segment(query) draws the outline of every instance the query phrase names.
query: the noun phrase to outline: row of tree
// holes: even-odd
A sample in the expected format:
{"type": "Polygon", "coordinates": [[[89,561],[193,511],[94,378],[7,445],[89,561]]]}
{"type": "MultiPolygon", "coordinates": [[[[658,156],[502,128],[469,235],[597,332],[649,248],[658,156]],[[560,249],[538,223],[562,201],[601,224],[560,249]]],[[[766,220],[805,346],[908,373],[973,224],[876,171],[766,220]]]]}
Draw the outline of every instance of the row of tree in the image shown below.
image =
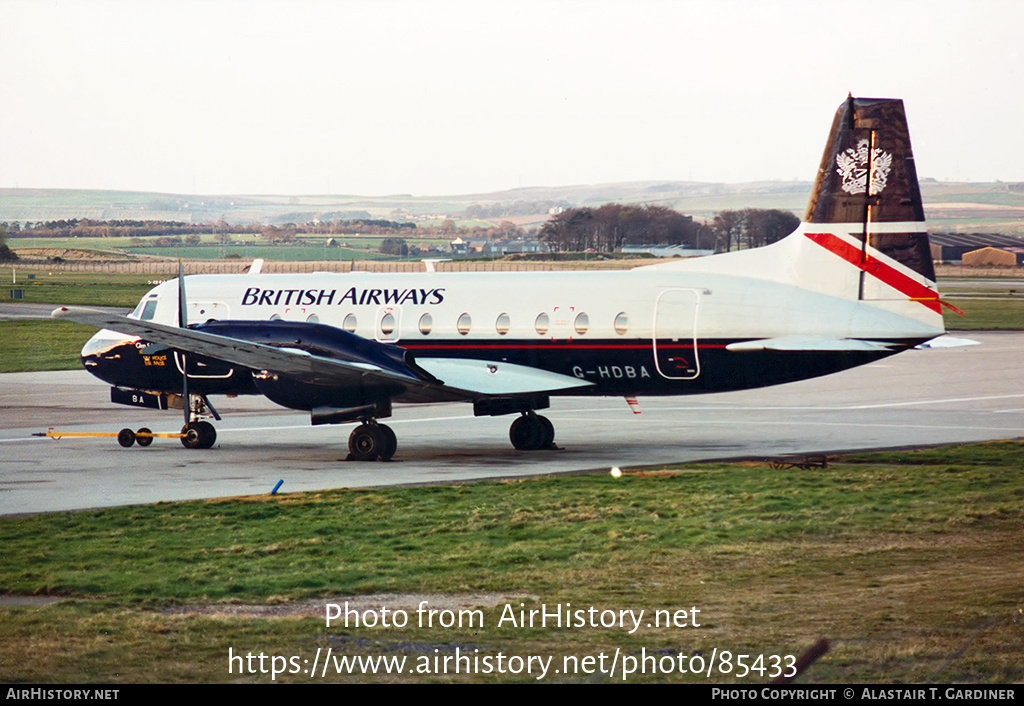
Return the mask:
{"type": "Polygon", "coordinates": [[[666,207],[606,204],[598,208],[583,207],[567,209],[553,217],[542,226],[539,235],[554,251],[584,251],[589,250],[611,252],[625,245],[681,245],[692,249],[724,252],[735,249],[757,247],[777,241],[794,231],[800,220],[790,212],[772,209],[749,209],[720,211],[707,226],[694,222],[692,217],[666,207]]]}
{"type": "Polygon", "coordinates": [[[750,208],[739,210],[726,210],[717,213],[710,224],[715,238],[715,252],[725,252],[735,249],[760,247],[777,241],[794,232],[801,220],[791,212],[774,209],[757,209],[750,208]]]}
{"type": "Polygon", "coordinates": [[[610,252],[627,244],[683,244],[695,248],[701,226],[693,221],[692,217],[665,207],[652,205],[642,206],[610,203],[596,208],[584,207],[567,209],[554,216],[540,228],[539,237],[553,250],[557,252],[592,250],[610,252]]]}

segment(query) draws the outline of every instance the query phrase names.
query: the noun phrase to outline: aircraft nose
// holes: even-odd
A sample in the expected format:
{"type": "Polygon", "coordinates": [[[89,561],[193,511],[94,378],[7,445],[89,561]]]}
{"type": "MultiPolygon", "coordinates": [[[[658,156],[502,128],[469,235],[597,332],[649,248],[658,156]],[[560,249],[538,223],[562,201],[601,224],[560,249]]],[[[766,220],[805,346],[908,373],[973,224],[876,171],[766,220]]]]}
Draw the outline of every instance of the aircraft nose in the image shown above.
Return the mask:
{"type": "Polygon", "coordinates": [[[81,360],[83,365],[92,375],[112,385],[123,385],[131,376],[138,363],[139,355],[136,345],[138,337],[107,330],[101,330],[88,340],[81,350],[81,360]]]}
{"type": "Polygon", "coordinates": [[[107,330],[101,330],[91,337],[82,348],[81,353],[83,364],[87,367],[92,367],[98,364],[101,359],[116,359],[120,357],[120,351],[125,344],[133,343],[140,339],[136,336],[131,336],[107,330]]]}

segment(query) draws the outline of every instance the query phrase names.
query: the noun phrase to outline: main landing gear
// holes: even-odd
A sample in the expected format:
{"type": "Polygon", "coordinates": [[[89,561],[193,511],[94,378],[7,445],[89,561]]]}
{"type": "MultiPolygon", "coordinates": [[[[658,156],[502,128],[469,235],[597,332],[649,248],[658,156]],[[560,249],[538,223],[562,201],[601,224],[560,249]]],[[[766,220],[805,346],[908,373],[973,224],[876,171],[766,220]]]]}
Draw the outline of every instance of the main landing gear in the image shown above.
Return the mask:
{"type": "Polygon", "coordinates": [[[555,430],[552,423],[545,417],[530,411],[523,414],[512,423],[510,430],[510,439],[514,447],[518,450],[528,450],[557,449],[554,443],[555,430]]]}
{"type": "MultiPolygon", "coordinates": [[[[397,450],[397,440],[394,432],[391,428],[372,419],[363,419],[361,424],[351,432],[348,443],[350,453],[347,460],[354,461],[390,461],[397,450]]],[[[530,411],[524,413],[513,422],[510,429],[510,439],[515,449],[527,451],[558,448],[554,443],[555,429],[549,419],[530,411]]]]}
{"type": "Polygon", "coordinates": [[[374,419],[364,421],[353,430],[349,438],[349,460],[362,461],[387,461],[391,459],[397,449],[397,438],[392,429],[386,425],[378,424],[374,419]]]}

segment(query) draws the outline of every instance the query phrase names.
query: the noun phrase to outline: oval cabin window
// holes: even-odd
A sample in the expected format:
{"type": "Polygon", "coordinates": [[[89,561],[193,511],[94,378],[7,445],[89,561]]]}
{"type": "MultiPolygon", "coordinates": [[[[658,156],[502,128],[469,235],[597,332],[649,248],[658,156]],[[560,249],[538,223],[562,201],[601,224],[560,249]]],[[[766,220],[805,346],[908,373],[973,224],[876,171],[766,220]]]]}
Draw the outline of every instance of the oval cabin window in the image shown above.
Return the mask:
{"type": "Polygon", "coordinates": [[[395,331],[396,323],[395,317],[390,313],[385,313],[381,319],[380,324],[380,330],[384,337],[390,337],[393,333],[395,331]]]}
{"type": "Polygon", "coordinates": [[[589,316],[585,313],[582,312],[576,316],[574,326],[575,332],[580,335],[585,334],[589,328],[589,316]]]}
{"type": "Polygon", "coordinates": [[[542,335],[546,334],[550,326],[550,321],[547,313],[542,313],[536,318],[535,325],[535,329],[538,334],[542,335]]]}
{"type": "Polygon", "coordinates": [[[424,313],[420,318],[418,326],[421,334],[426,335],[430,333],[432,329],[432,316],[428,313],[424,313]]]}
{"type": "Polygon", "coordinates": [[[498,334],[503,335],[507,334],[510,329],[510,316],[506,313],[501,313],[497,318],[495,326],[498,334]]]}
{"type": "Polygon", "coordinates": [[[616,317],[614,321],[614,329],[617,334],[624,335],[628,329],[628,316],[625,312],[621,312],[616,317]]]}
{"type": "Polygon", "coordinates": [[[357,322],[356,318],[354,314],[348,314],[343,321],[343,329],[351,333],[355,333],[357,326],[357,322]]]}
{"type": "Polygon", "coordinates": [[[463,313],[459,318],[457,324],[458,334],[465,335],[469,333],[471,326],[471,316],[467,313],[463,313]]]}

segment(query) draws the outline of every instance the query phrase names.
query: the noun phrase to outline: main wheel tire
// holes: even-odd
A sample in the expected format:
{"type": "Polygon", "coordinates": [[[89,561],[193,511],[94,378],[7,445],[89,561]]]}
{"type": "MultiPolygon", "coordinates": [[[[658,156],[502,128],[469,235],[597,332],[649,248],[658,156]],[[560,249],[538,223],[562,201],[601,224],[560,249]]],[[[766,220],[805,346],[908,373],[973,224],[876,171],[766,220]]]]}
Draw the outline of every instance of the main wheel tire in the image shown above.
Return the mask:
{"type": "Polygon", "coordinates": [[[153,443],[154,438],[150,429],[144,427],[139,429],[135,432],[136,442],[140,447],[147,447],[153,443]]]}
{"type": "Polygon", "coordinates": [[[547,432],[543,423],[537,415],[528,414],[520,417],[513,422],[510,429],[510,439],[514,447],[519,450],[537,450],[543,447],[547,436],[547,432]]]}
{"type": "Polygon", "coordinates": [[[349,438],[350,459],[361,461],[373,461],[383,457],[386,443],[385,434],[380,431],[379,425],[361,424],[354,429],[349,438]]]}
{"type": "Polygon", "coordinates": [[[131,429],[125,428],[120,430],[117,437],[119,443],[122,447],[129,448],[136,442],[136,435],[131,429]]]}
{"type": "Polygon", "coordinates": [[[544,430],[544,440],[542,444],[539,448],[546,449],[552,449],[556,448],[554,442],[555,430],[552,422],[547,418],[537,414],[537,418],[540,422],[544,430]]]}
{"type": "Polygon", "coordinates": [[[182,433],[181,442],[186,448],[193,449],[208,449],[212,447],[216,440],[216,431],[211,423],[203,421],[191,422],[182,427],[182,433]]]}
{"type": "Polygon", "coordinates": [[[381,460],[386,461],[390,460],[394,455],[397,449],[397,438],[393,430],[387,425],[379,424],[378,429],[383,437],[383,445],[380,457],[381,460]]]}

